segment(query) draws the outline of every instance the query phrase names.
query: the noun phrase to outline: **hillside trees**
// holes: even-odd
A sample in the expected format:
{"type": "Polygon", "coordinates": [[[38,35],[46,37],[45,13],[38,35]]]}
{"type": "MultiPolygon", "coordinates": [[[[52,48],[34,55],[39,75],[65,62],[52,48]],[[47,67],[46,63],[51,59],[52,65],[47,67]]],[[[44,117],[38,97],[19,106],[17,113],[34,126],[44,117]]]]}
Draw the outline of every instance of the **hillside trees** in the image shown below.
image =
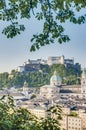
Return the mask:
{"type": "Polygon", "coordinates": [[[1,73],[0,76],[0,87],[4,87],[2,86],[6,87],[4,86],[8,83],[8,79],[9,73],[8,72],[3,72],[5,73],[1,73]]]}
{"type": "Polygon", "coordinates": [[[66,65],[60,64],[53,64],[51,67],[51,73],[54,74],[52,73],[56,70],[58,75],[61,76],[62,80],[64,76],[65,77],[67,74],[67,70],[65,66],[66,65]]]}
{"type": "Polygon", "coordinates": [[[31,42],[33,43],[30,50],[33,51],[40,48],[40,46],[43,46],[54,42],[56,38],[58,43],[68,42],[70,39],[68,35],[64,33],[65,29],[63,26],[63,22],[64,24],[67,20],[68,21],[75,24],[80,24],[85,23],[86,17],[86,13],[82,14],[80,12],[86,7],[86,3],[85,0],[0,0],[0,20],[7,21],[8,21],[8,26],[5,27],[2,32],[4,34],[8,37],[6,38],[12,38],[20,33],[25,30],[25,26],[18,21],[20,20],[27,19],[29,20],[34,17],[36,20],[44,22],[43,23],[42,31],[38,33],[32,35],[34,36],[31,38],[31,42]]]}
{"type": "Polygon", "coordinates": [[[21,73],[11,74],[13,75],[9,74],[8,77],[3,77],[4,74],[2,74],[4,73],[0,74],[0,83],[1,87],[6,87],[4,86],[8,87],[17,86],[22,87],[25,81],[27,82],[29,87],[39,87],[46,84],[49,84],[49,75],[47,74],[45,74],[38,72],[31,73],[29,72],[27,73],[21,73]]]}
{"type": "Polygon", "coordinates": [[[62,83],[69,84],[67,85],[72,84],[72,85],[75,84],[80,84],[80,82],[81,70],[79,69],[76,68],[78,67],[72,67],[66,68],[65,65],[59,64],[53,64],[51,67],[47,66],[45,66],[42,68],[43,72],[27,72],[21,73],[13,70],[11,73],[12,74],[6,73],[8,72],[2,73],[0,75],[0,85],[1,89],[2,87],[6,87],[19,86],[21,87],[23,86],[25,81],[28,83],[28,87],[39,87],[50,83],[50,79],[56,69],[57,73],[57,75],[59,75],[61,77],[62,81],[62,83]],[[47,74],[46,72],[47,70],[47,74]]]}

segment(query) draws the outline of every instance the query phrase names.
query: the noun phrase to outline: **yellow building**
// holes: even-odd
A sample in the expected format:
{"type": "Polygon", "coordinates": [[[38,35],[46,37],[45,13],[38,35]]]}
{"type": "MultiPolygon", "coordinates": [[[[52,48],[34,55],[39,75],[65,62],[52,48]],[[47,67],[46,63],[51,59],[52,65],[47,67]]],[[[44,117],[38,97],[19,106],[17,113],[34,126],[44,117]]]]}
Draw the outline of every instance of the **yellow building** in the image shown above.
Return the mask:
{"type": "Polygon", "coordinates": [[[68,127],[67,125],[67,130],[82,130],[82,122],[80,117],[67,116],[67,123],[68,127]]]}
{"type": "Polygon", "coordinates": [[[28,108],[29,111],[38,118],[40,119],[41,118],[46,118],[47,117],[47,113],[45,109],[41,107],[35,107],[37,108],[31,107],[33,108],[28,108]]]}

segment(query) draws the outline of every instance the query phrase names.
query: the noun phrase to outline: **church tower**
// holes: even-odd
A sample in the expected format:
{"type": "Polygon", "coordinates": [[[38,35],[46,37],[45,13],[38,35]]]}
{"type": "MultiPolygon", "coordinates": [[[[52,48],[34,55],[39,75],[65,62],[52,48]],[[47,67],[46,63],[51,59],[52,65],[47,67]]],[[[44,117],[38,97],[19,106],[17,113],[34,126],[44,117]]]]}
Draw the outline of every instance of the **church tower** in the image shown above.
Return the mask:
{"type": "Polygon", "coordinates": [[[25,80],[23,87],[23,94],[26,96],[28,96],[28,84],[25,80]]]}
{"type": "Polygon", "coordinates": [[[82,73],[81,82],[81,90],[82,98],[86,98],[86,68],[84,68],[82,73]]]}

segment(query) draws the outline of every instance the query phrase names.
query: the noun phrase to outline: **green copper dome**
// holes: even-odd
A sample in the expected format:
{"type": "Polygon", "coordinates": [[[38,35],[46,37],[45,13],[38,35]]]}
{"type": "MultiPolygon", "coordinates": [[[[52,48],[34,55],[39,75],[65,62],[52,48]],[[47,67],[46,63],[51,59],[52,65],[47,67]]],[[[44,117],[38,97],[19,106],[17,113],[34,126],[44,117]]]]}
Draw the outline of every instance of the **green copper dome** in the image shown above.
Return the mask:
{"type": "Polygon", "coordinates": [[[58,74],[57,76],[56,70],[53,75],[50,79],[50,83],[53,84],[57,85],[62,82],[62,80],[60,76],[58,74]]]}
{"type": "Polygon", "coordinates": [[[51,82],[51,80],[56,81],[61,81],[61,77],[58,75],[53,75],[50,80],[51,82]]]}

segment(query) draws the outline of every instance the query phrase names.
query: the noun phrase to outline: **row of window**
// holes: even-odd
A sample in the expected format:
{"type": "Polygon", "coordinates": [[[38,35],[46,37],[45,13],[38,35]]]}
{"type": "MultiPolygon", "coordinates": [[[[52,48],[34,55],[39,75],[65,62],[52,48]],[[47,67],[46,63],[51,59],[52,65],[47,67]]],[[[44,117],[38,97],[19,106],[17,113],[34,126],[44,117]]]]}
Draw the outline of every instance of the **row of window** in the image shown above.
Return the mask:
{"type": "Polygon", "coordinates": [[[69,129],[74,130],[81,130],[81,128],[74,127],[70,127],[69,125],[68,129],[71,130],[69,129]]]}

